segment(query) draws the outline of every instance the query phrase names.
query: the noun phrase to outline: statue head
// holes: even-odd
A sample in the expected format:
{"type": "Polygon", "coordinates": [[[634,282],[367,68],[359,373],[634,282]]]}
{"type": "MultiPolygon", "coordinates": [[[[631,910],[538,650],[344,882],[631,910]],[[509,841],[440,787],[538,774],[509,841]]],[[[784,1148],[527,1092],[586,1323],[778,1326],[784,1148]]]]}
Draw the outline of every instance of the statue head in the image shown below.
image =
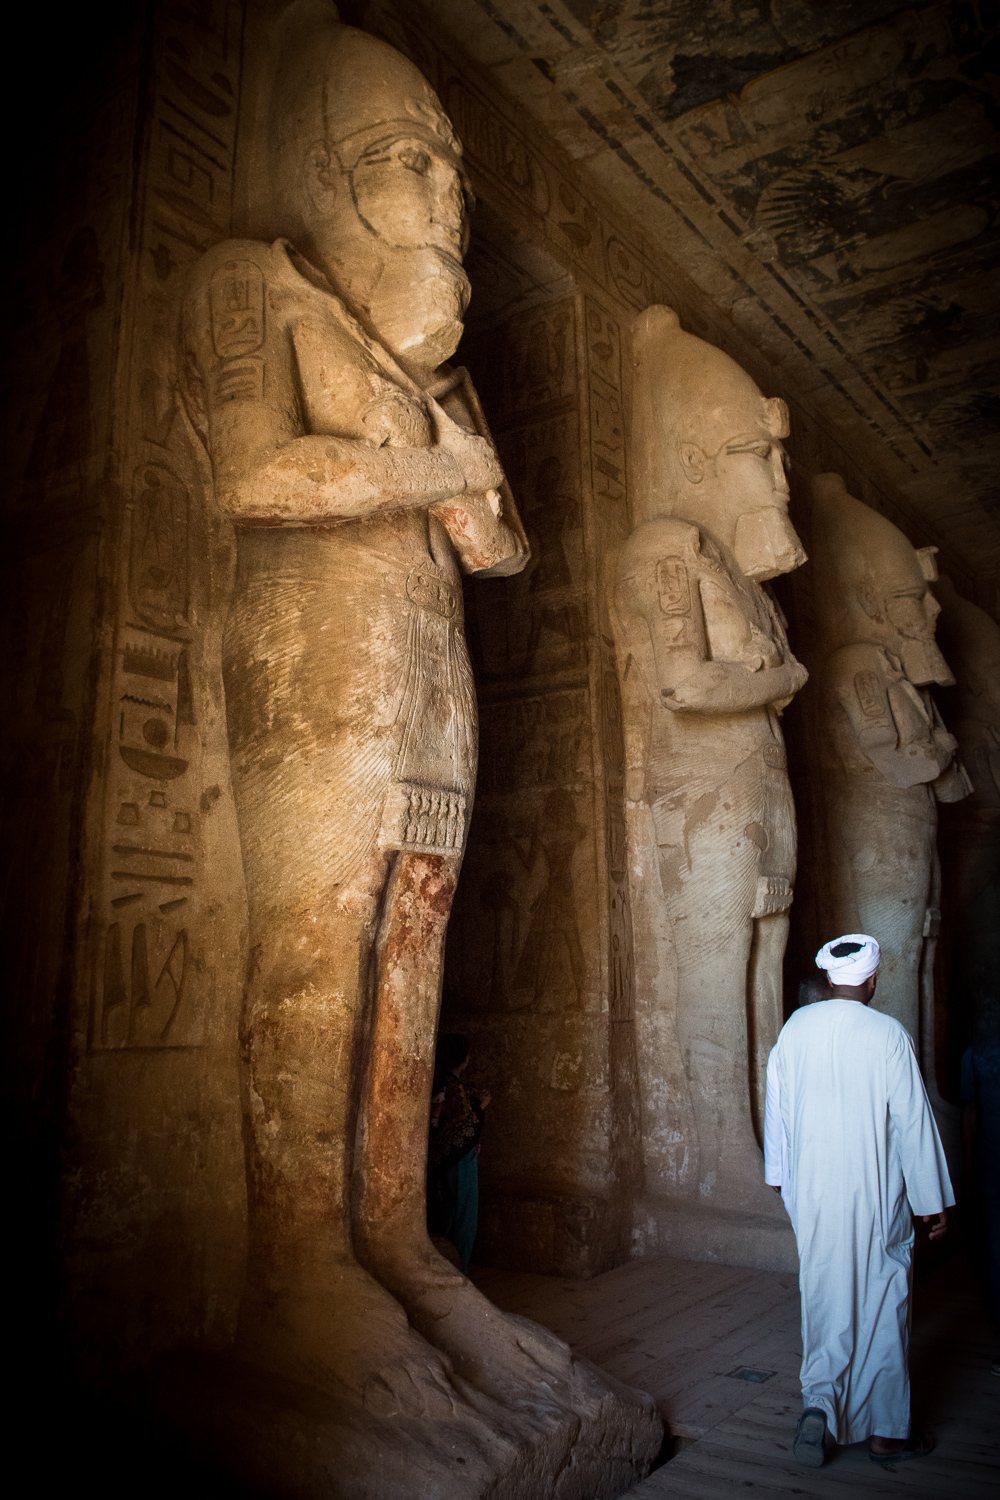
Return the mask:
{"type": "Polygon", "coordinates": [[[915,548],[891,521],[850,495],[840,474],[821,474],[813,480],[814,511],[821,623],[832,647],[864,641],[884,646],[899,658],[906,677],[916,685],[951,684],[955,681],[936,643],[934,626],[941,609],[929,585],[937,576],[934,547],[915,548]]]}
{"type": "Polygon", "coordinates": [[[354,314],[407,365],[430,371],[457,348],[470,291],[461,263],[467,244],[467,193],[461,166],[461,148],[435,94],[416,67],[386,42],[339,23],[334,7],[323,0],[295,0],[285,19],[282,48],[271,98],[268,139],[273,221],[298,249],[325,272],[354,314]]]}
{"type": "Polygon", "coordinates": [[[945,649],[960,671],[959,686],[963,691],[991,704],[994,718],[1000,721],[997,711],[1000,706],[1000,624],[984,610],[960,594],[951,579],[943,575],[935,581],[934,592],[942,608],[942,615],[937,632],[945,649]]]}
{"type": "Polygon", "coordinates": [[[650,306],[632,325],[635,369],[633,451],[642,519],[676,515],[700,525],[732,550],[745,575],[762,581],[801,566],[806,557],[788,516],[788,489],[782,440],[790,430],[784,401],[765,398],[744,370],[718,348],[682,330],[676,313],[666,306],[650,306]]]}

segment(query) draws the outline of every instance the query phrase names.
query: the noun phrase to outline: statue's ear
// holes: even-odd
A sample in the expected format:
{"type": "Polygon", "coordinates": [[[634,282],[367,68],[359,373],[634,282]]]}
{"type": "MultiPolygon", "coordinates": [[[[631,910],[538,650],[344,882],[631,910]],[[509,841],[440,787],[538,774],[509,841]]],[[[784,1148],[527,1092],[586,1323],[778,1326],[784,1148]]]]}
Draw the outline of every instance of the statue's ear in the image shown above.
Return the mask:
{"type": "Polygon", "coordinates": [[[872,619],[881,616],[881,604],[878,596],[872,587],[862,583],[856,590],[856,595],[865,613],[872,619]]]}
{"type": "Polygon", "coordinates": [[[312,143],[305,154],[304,169],[304,183],[309,199],[318,213],[325,216],[332,211],[340,189],[341,172],[339,163],[324,140],[320,139],[312,143]]]}
{"type": "Polygon", "coordinates": [[[706,456],[702,449],[694,443],[685,443],[680,446],[679,454],[683,470],[688,481],[694,484],[701,483],[705,475],[706,456]]]}
{"type": "Polygon", "coordinates": [[[923,577],[928,582],[938,581],[939,575],[936,558],[939,548],[932,545],[921,547],[916,549],[923,577]]]}

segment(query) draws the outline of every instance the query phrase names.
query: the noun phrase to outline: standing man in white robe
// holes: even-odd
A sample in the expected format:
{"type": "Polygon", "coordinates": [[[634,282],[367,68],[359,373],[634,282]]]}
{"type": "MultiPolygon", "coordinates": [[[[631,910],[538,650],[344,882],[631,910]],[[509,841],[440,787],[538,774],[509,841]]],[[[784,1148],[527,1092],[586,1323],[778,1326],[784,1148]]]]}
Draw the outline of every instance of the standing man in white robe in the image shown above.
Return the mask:
{"type": "Polygon", "coordinates": [[[913,1214],[935,1219],[932,1240],[946,1232],[946,1209],[955,1202],[944,1154],[908,1033],[896,1019],[870,1009],[880,955],[879,944],[867,935],[849,934],[822,947],[815,961],[829,976],[832,998],[797,1010],[783,1028],[768,1061],[765,1125],[765,1178],[781,1195],[795,1231],[800,1260],[803,1354],[801,1373],[804,1407],[792,1448],[798,1461],[821,1467],[826,1429],[840,1445],[871,1439],[871,1460],[885,1464],[924,1455],[933,1444],[910,1436],[908,1352],[913,1214]]]}

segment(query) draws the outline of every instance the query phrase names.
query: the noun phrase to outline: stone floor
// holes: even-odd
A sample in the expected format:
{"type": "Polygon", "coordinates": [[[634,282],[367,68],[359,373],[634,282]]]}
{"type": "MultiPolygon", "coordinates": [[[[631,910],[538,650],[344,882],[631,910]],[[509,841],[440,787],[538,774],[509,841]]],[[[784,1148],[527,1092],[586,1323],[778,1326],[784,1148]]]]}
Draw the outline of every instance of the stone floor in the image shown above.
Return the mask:
{"type": "Polygon", "coordinates": [[[674,1441],[675,1456],[629,1493],[626,1500],[727,1500],[751,1490],[765,1498],[825,1496],[832,1500],[872,1500],[903,1495],[929,1500],[997,1500],[1000,1495],[1000,1380],[989,1368],[998,1351],[992,1319],[980,1285],[963,1254],[955,1254],[922,1276],[916,1285],[911,1357],[914,1429],[934,1435],[938,1446],[929,1458],[884,1469],[869,1462],[866,1444],[836,1450],[821,1471],[805,1469],[792,1459],[791,1443],[802,1402],[797,1377],[801,1353],[797,1286],[795,1276],[668,1259],[631,1263],[586,1282],[486,1269],[472,1272],[477,1283],[500,1307],[532,1317],[566,1339],[577,1352],[654,1396],[674,1441]],[[739,1369],[773,1373],[762,1384],[735,1377],[739,1369]]]}

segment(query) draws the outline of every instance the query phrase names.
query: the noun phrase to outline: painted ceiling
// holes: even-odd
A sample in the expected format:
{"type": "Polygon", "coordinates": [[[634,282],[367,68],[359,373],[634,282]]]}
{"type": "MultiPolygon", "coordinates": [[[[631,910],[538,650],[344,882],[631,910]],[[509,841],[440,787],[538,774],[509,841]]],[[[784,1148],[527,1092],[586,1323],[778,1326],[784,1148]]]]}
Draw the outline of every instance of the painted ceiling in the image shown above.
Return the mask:
{"type": "Polygon", "coordinates": [[[666,235],[670,253],[759,344],[771,360],[790,370],[821,416],[874,454],[888,481],[977,580],[979,598],[994,603],[1000,553],[1000,422],[998,157],[1000,98],[1000,7],[995,0],[899,7],[888,0],[432,0],[429,6],[470,54],[654,234],[666,235]]]}

